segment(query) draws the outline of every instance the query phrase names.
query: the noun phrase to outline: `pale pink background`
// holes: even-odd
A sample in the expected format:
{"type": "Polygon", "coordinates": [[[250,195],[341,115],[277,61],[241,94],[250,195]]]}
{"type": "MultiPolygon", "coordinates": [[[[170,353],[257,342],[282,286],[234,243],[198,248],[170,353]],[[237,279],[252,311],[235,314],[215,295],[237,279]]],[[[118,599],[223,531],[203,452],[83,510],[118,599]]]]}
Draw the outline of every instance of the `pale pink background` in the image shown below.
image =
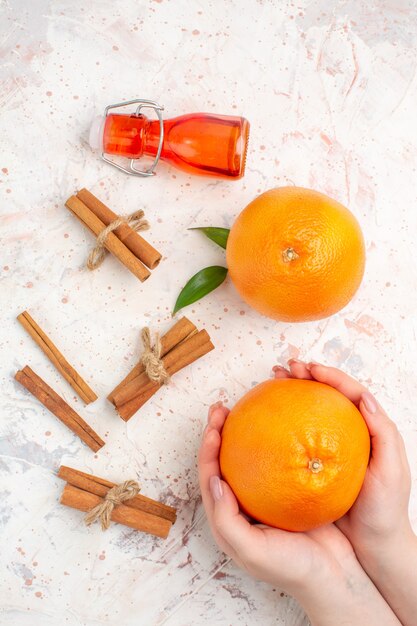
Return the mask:
{"type": "Polygon", "coordinates": [[[17,626],[154,626],[306,625],[302,609],[278,589],[250,580],[221,554],[211,538],[201,506],[196,476],[196,453],[209,404],[220,398],[231,404],[253,384],[270,376],[271,365],[298,356],[339,366],[368,384],[396,421],[405,438],[415,484],[410,514],[417,526],[416,316],[417,234],[416,5],[411,0],[238,2],[31,0],[8,0],[1,5],[0,184],[2,222],[0,277],[2,320],[0,331],[2,410],[1,433],[1,624],[17,626]],[[287,183],[315,187],[348,205],[358,218],[366,236],[368,259],[364,282],[354,301],[340,314],[318,323],[294,325],[271,322],[244,306],[229,283],[185,312],[212,335],[217,351],[175,377],[172,388],[163,390],[127,425],[117,418],[104,397],[139,357],[138,329],[146,323],[164,331],[170,324],[170,312],[180,287],[202,264],[223,263],[223,251],[186,228],[201,225],[227,226],[256,193],[287,183]],[[109,103],[140,96],[161,101],[168,117],[198,110],[245,115],[252,124],[246,177],[235,183],[188,176],[162,165],[153,180],[132,179],[101,162],[86,146],[87,130],[92,117],[109,103]],[[179,518],[166,542],[115,525],[105,535],[96,527],[85,529],[81,514],[58,505],[62,485],[54,473],[61,462],[114,479],[138,477],[146,494],[178,506],[179,518]],[[120,213],[144,207],[153,227],[148,236],[167,258],[143,286],[111,257],[95,274],[83,269],[92,238],[62,205],[79,186],[87,186],[120,213]],[[12,380],[13,372],[28,363],[65,397],[109,442],[96,456],[12,380]],[[15,321],[16,314],[27,307],[99,393],[101,399],[86,409],[15,321]]]}

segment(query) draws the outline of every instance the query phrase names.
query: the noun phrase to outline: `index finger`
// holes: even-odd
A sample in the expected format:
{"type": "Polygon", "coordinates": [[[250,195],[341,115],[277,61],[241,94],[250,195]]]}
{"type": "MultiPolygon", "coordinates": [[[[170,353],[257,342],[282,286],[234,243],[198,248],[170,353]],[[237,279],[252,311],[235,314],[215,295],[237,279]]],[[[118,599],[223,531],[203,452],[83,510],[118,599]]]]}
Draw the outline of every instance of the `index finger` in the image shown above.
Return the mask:
{"type": "Polygon", "coordinates": [[[324,366],[324,365],[316,363],[311,363],[307,365],[313,379],[333,387],[347,397],[352,402],[358,406],[362,395],[362,394],[367,391],[366,387],[353,378],[336,368],[324,366]]]}

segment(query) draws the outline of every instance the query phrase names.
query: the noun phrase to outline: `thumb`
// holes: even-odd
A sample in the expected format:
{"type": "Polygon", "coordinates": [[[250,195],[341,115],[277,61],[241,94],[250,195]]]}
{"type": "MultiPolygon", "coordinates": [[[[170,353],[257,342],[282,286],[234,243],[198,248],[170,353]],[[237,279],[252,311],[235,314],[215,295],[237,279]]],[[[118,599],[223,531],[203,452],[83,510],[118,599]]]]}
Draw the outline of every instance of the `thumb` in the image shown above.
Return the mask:
{"type": "Polygon", "coordinates": [[[214,525],[217,531],[230,545],[238,555],[243,556],[247,553],[254,538],[254,529],[251,525],[240,512],[238,503],[234,494],[228,484],[217,476],[210,477],[210,488],[214,503],[213,520],[214,525]]]}

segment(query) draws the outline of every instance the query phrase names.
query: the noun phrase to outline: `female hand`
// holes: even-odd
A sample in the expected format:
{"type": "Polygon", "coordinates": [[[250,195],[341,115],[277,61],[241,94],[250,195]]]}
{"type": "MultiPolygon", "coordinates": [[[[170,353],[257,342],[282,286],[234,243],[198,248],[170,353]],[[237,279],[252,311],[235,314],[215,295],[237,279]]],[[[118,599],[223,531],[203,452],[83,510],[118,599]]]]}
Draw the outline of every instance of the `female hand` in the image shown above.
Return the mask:
{"type": "Polygon", "coordinates": [[[222,427],[229,411],[219,403],[210,409],[208,422],[199,454],[199,475],[203,501],[214,538],[222,550],[227,554],[243,569],[256,578],[279,586],[296,597],[306,610],[316,625],[353,624],[370,626],[400,624],[359,564],[350,543],[341,531],[332,524],[304,533],[293,533],[259,524],[251,524],[239,510],[238,502],[227,483],[220,479],[219,455],[222,427]]]}
{"type": "Polygon", "coordinates": [[[417,607],[416,591],[417,587],[417,540],[412,530],[408,514],[408,507],[411,485],[411,477],[403,440],[396,426],[372,395],[358,382],[339,370],[315,363],[308,364],[295,360],[289,360],[289,371],[281,367],[274,367],[275,378],[286,378],[290,377],[315,380],[329,385],[340,391],[359,408],[367,424],[371,438],[371,455],[363,486],[356,501],[348,513],[335,523],[351,542],[361,563],[398,616],[404,624],[414,624],[417,607]]]}

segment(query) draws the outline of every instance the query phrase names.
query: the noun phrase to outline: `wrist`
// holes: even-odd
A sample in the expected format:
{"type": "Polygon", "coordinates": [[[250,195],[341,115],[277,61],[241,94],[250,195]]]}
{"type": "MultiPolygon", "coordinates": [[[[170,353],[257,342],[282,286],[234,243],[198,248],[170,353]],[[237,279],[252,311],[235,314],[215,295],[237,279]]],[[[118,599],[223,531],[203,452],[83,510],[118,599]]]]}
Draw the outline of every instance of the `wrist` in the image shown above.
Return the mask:
{"type": "Polygon", "coordinates": [[[311,622],[315,624],[327,624],[327,620],[332,624],[332,616],[340,615],[341,611],[346,612],[346,604],[350,603],[353,592],[362,578],[363,571],[357,562],[353,562],[331,571],[321,570],[298,585],[292,594],[303,607],[309,617],[311,622]],[[327,618],[319,622],[318,617],[327,618]]]}
{"type": "Polygon", "coordinates": [[[410,526],[409,530],[394,535],[379,546],[379,550],[366,551],[362,554],[358,552],[358,557],[363,567],[380,592],[404,626],[416,625],[415,618],[417,611],[417,599],[415,592],[417,585],[417,538],[410,526]]]}
{"type": "Polygon", "coordinates": [[[297,600],[303,607],[309,617],[312,626],[352,626],[401,626],[397,618],[360,565],[357,560],[352,561],[325,576],[321,574],[316,579],[302,586],[293,594],[297,600]]]}
{"type": "Polygon", "coordinates": [[[366,572],[370,573],[387,571],[392,577],[392,570],[401,565],[411,561],[416,562],[417,556],[417,538],[412,529],[410,524],[407,519],[407,524],[388,534],[380,535],[375,535],[370,541],[359,543],[355,543],[355,551],[359,560],[366,572]]]}

